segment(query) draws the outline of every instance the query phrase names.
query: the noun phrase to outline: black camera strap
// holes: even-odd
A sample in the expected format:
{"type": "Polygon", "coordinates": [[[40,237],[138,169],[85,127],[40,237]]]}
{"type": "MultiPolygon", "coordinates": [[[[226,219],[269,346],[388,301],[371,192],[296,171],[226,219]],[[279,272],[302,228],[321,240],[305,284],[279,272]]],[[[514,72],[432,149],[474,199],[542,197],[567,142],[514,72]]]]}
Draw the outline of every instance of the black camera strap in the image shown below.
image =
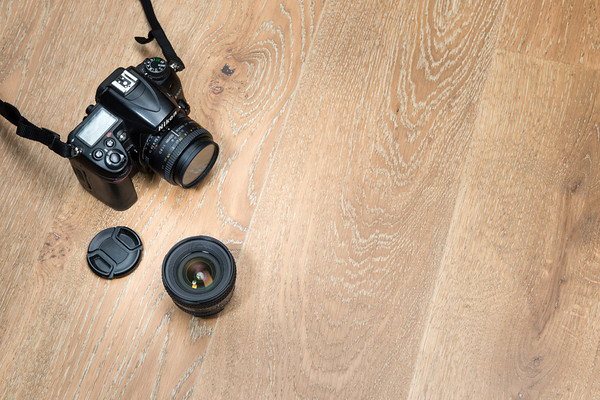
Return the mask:
{"type": "Polygon", "coordinates": [[[0,114],[17,127],[17,135],[27,139],[33,140],[43,144],[59,155],[65,158],[71,158],[75,156],[73,146],[60,140],[60,136],[56,133],[47,129],[38,127],[31,123],[21,115],[17,108],[10,104],[0,100],[0,114]]]}
{"type": "Polygon", "coordinates": [[[169,65],[173,70],[178,71],[184,70],[185,66],[181,59],[177,55],[174,49],[169,41],[156,16],[150,0],[140,0],[143,9],[151,28],[147,38],[135,36],[135,40],[141,44],[146,44],[155,39],[159,45],[169,65]]]}
{"type": "MultiPolygon", "coordinates": [[[[17,127],[17,135],[21,137],[39,142],[45,145],[60,156],[67,158],[73,158],[76,154],[73,146],[60,140],[60,136],[56,133],[47,129],[38,127],[31,123],[23,117],[15,106],[5,102],[0,99],[0,114],[10,122],[17,127]]],[[[169,65],[176,71],[182,71],[185,67],[183,63],[176,53],[156,17],[150,0],[140,0],[145,14],[152,29],[149,33],[147,38],[139,37],[135,37],[136,41],[141,44],[146,44],[156,39],[169,65]]]]}

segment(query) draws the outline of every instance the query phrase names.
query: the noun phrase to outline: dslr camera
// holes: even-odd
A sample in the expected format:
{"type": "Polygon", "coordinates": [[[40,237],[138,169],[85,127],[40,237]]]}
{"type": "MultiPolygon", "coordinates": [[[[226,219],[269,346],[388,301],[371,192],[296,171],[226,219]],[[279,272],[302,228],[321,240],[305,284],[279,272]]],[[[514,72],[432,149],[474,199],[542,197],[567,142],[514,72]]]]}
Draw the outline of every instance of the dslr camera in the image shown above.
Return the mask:
{"type": "Polygon", "coordinates": [[[95,96],[96,104],[88,106],[84,120],[68,135],[68,142],[74,150],[74,157],[70,158],[71,165],[81,185],[96,198],[116,210],[127,210],[138,198],[131,178],[139,171],[149,173],[154,172],[172,184],[187,188],[195,187],[208,173],[217,159],[219,148],[208,131],[188,117],[190,108],[184,96],[181,83],[174,69],[161,57],[148,58],[136,67],[118,68],[99,85],[95,96]]]}

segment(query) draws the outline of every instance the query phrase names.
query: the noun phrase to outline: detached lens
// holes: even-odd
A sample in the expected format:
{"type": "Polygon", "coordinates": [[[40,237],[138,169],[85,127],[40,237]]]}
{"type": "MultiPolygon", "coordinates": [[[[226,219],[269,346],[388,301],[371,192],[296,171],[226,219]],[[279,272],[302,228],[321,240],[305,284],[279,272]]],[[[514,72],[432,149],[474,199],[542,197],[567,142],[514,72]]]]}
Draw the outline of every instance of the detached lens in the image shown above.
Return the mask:
{"type": "Polygon", "coordinates": [[[225,245],[216,239],[205,236],[198,236],[186,239],[176,244],[165,257],[162,269],[162,279],[166,290],[176,305],[184,311],[198,317],[206,317],[220,312],[229,301],[233,293],[236,275],[236,266],[232,255],[225,245]]]}
{"type": "Polygon", "coordinates": [[[188,117],[182,117],[170,123],[163,135],[152,135],[147,138],[144,147],[144,159],[150,168],[170,183],[188,188],[198,185],[211,169],[216,161],[219,150],[218,145],[213,141],[210,133],[188,117]]]}

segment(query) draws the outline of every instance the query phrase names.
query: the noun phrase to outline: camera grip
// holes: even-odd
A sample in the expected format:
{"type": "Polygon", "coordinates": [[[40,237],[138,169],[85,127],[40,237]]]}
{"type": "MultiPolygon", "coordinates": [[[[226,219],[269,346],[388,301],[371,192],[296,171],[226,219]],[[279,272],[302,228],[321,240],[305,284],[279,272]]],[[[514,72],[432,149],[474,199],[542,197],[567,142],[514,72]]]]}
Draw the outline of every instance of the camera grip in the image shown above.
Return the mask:
{"type": "Polygon", "coordinates": [[[131,177],[131,167],[129,167],[123,175],[112,178],[104,177],[93,171],[88,167],[85,158],[77,157],[70,160],[73,169],[82,187],[103,203],[118,211],[123,211],[131,207],[137,200],[137,195],[131,177]]]}

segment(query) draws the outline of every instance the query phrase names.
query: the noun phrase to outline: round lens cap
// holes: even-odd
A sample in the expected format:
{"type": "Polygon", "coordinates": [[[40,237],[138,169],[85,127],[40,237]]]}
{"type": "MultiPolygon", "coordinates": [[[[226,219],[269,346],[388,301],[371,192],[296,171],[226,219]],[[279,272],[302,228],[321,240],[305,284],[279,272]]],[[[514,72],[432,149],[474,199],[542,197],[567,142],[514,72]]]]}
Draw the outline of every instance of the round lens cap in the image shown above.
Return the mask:
{"type": "Polygon", "coordinates": [[[140,237],[132,229],[122,226],[105,229],[97,234],[92,240],[89,245],[87,255],[87,262],[94,273],[103,278],[108,279],[119,278],[128,275],[138,266],[143,248],[140,237]]]}

